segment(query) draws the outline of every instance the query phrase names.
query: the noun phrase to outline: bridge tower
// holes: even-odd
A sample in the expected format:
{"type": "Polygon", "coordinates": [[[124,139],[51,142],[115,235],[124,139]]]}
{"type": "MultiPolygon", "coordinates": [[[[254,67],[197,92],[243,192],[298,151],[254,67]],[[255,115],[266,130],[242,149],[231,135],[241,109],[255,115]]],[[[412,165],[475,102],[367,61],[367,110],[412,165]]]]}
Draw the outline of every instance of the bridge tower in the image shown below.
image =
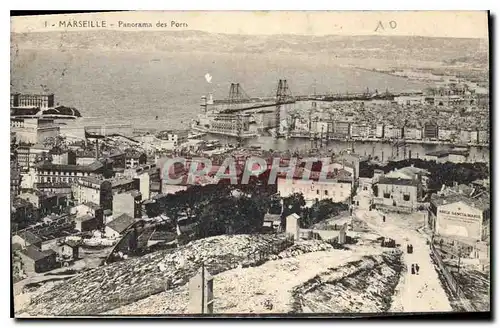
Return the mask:
{"type": "Polygon", "coordinates": [[[229,96],[228,101],[229,99],[229,105],[240,103],[247,101],[248,101],[249,97],[240,85],[240,83],[231,83],[230,89],[229,92],[229,96]]]}
{"type": "MultiPolygon", "coordinates": [[[[231,83],[229,94],[228,102],[229,104],[228,109],[234,109],[234,105],[248,101],[249,97],[240,85],[239,83],[231,83]]],[[[239,113],[235,113],[236,127],[236,131],[237,139],[238,146],[240,146],[242,142],[242,117],[239,113]]]]}
{"type": "Polygon", "coordinates": [[[278,83],[278,86],[276,94],[276,107],[275,111],[276,131],[276,138],[280,138],[281,136],[280,130],[281,118],[281,105],[286,102],[287,98],[291,98],[291,93],[288,86],[287,81],[288,80],[284,80],[280,79],[278,83]]]}

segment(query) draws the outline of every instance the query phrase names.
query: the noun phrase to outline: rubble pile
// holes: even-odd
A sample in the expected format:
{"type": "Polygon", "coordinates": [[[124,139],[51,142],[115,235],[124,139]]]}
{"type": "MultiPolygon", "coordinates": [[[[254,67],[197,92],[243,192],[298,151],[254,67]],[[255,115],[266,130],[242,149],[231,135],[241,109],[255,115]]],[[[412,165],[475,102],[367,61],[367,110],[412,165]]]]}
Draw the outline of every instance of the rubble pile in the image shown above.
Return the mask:
{"type": "Polygon", "coordinates": [[[334,249],[332,246],[324,241],[318,240],[304,240],[295,243],[295,244],[276,255],[271,255],[270,258],[271,260],[282,259],[291,257],[295,257],[302,254],[313,252],[326,251],[330,251],[334,249]]]}
{"type": "Polygon", "coordinates": [[[186,284],[203,263],[212,274],[216,274],[238,266],[254,259],[248,255],[255,252],[272,250],[271,245],[282,242],[285,237],[278,235],[238,235],[230,236],[224,235],[198,240],[176,249],[160,251],[137,258],[115,263],[82,273],[56,286],[47,292],[34,298],[25,311],[28,315],[88,315],[105,312],[118,307],[140,300],[154,294],[186,284]]]}
{"type": "MultiPolygon", "coordinates": [[[[340,270],[335,278],[338,280],[358,270],[360,260],[367,256],[375,256],[381,254],[382,250],[378,245],[378,248],[369,247],[360,251],[354,250],[348,251],[338,250],[311,252],[293,257],[266,262],[259,266],[241,267],[225,271],[214,276],[213,286],[214,304],[214,313],[230,313],[234,314],[243,313],[287,313],[293,310],[293,303],[294,299],[292,293],[295,288],[326,272],[330,273],[337,268],[345,268],[351,263],[352,270],[340,270]]],[[[187,284],[178,288],[168,290],[131,304],[102,313],[108,315],[120,315],[177,314],[188,313],[189,294],[187,284]]]]}
{"type": "Polygon", "coordinates": [[[293,293],[294,297],[294,312],[344,313],[351,312],[387,312],[390,308],[395,289],[399,281],[402,268],[401,261],[401,251],[374,256],[368,256],[359,261],[350,263],[324,274],[319,275],[295,289],[293,293]]]}

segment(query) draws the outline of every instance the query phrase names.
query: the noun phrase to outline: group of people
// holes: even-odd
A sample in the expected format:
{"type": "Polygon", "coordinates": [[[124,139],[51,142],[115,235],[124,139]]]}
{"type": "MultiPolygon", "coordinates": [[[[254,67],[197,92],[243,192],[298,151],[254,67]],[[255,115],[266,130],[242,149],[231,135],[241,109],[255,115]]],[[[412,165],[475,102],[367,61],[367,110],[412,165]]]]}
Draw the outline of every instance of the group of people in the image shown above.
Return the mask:
{"type": "Polygon", "coordinates": [[[418,264],[416,263],[414,264],[412,264],[411,267],[411,274],[414,275],[412,274],[417,274],[418,276],[419,272],[419,268],[420,268],[418,264]]]}
{"type": "MultiPolygon", "coordinates": [[[[419,270],[420,268],[418,264],[416,262],[415,264],[411,264],[411,273],[412,275],[417,274],[417,275],[419,274],[419,270]]],[[[411,244],[407,244],[407,252],[408,254],[412,254],[413,252],[413,245],[411,244]]]]}

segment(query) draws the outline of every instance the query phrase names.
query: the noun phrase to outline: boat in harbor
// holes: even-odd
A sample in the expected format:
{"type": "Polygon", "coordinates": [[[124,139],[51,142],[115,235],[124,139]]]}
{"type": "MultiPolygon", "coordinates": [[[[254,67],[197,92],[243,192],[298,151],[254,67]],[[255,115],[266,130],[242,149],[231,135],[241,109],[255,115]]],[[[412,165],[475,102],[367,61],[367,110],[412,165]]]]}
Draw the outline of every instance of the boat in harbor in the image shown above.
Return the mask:
{"type": "Polygon", "coordinates": [[[192,122],[191,127],[192,133],[198,133],[220,135],[243,138],[250,138],[258,136],[258,132],[250,130],[251,115],[242,113],[224,113],[216,110],[212,110],[205,113],[199,114],[197,118],[192,122]]]}
{"type": "Polygon", "coordinates": [[[243,138],[250,138],[257,137],[258,133],[255,131],[251,131],[248,129],[239,129],[238,127],[239,123],[237,121],[241,119],[235,116],[238,115],[229,114],[234,117],[224,117],[215,115],[211,116],[199,115],[197,119],[193,120],[191,127],[192,132],[191,133],[199,135],[201,134],[204,135],[209,134],[243,138]]]}

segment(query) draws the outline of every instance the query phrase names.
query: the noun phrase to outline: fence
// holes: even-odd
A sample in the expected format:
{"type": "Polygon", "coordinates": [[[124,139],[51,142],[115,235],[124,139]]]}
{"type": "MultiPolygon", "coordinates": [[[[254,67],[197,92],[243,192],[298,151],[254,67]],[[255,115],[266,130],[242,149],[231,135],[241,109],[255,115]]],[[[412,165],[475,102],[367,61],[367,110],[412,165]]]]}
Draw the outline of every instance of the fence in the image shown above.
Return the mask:
{"type": "Polygon", "coordinates": [[[454,295],[459,300],[466,311],[473,312],[477,311],[471,302],[467,298],[461,288],[459,282],[455,279],[451,273],[447,268],[440,255],[436,250],[434,245],[431,242],[430,248],[434,257],[444,276],[447,283],[454,295]]]}

